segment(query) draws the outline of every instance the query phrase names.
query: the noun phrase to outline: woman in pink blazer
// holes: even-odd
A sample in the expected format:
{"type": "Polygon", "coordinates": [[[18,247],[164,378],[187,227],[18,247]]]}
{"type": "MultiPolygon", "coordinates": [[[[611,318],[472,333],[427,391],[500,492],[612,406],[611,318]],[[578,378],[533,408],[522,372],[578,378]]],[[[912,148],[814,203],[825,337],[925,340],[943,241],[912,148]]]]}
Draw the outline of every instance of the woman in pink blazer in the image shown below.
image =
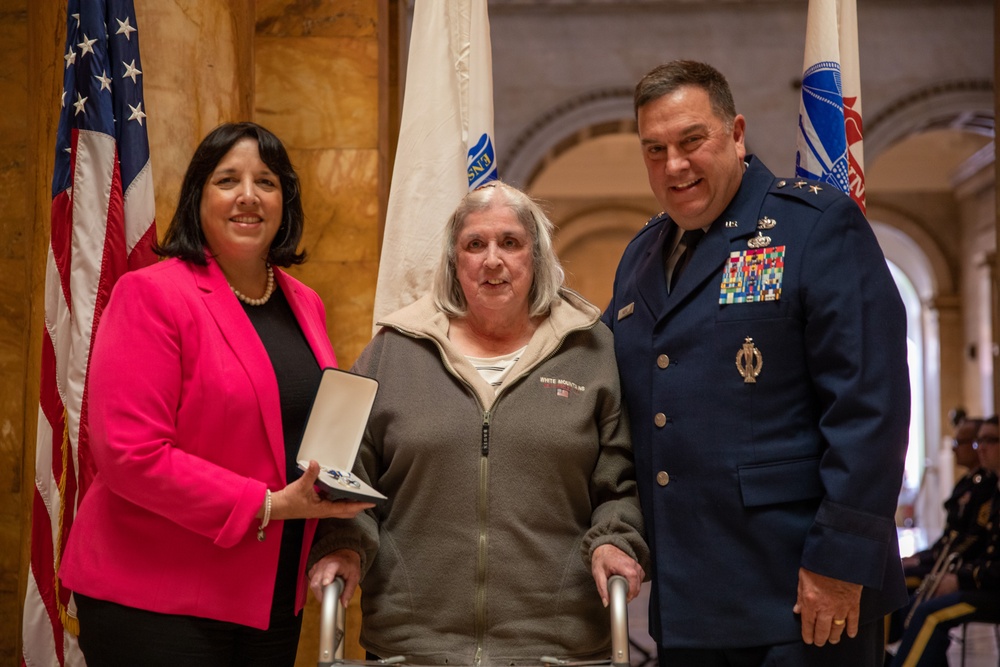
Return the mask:
{"type": "Polygon", "coordinates": [[[314,461],[301,477],[294,459],[322,368],[337,364],[325,327],[325,309],[317,294],[277,268],[302,263],[305,254],[297,251],[304,220],[297,177],[281,142],[268,130],[251,123],[221,125],[201,142],[185,175],[176,212],[158,252],[168,260],[122,276],[101,318],[91,356],[88,391],[91,452],[98,471],[80,506],[59,571],[63,584],[74,591],[80,624],[80,644],[89,665],[294,665],[305,593],[304,567],[318,517],[350,518],[371,504],[322,501],[313,488],[319,469],[314,461]]]}

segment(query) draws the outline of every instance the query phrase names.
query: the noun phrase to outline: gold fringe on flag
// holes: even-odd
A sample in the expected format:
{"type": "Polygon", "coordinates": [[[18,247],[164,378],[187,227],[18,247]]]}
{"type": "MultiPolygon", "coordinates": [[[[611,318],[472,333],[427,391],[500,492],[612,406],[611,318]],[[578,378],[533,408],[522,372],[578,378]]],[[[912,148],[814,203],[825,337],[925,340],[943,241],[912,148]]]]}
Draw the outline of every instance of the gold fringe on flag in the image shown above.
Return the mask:
{"type": "Polygon", "coordinates": [[[61,601],[60,584],[58,573],[60,565],[63,540],[65,507],[66,507],[66,486],[68,474],[68,464],[70,452],[68,418],[65,406],[62,413],[64,425],[62,436],[61,451],[63,465],[59,482],[59,494],[60,504],[57,537],[54,544],[54,592],[60,620],[65,631],[75,636],[79,636],[79,620],[75,617],[70,615],[69,611],[61,601]]]}

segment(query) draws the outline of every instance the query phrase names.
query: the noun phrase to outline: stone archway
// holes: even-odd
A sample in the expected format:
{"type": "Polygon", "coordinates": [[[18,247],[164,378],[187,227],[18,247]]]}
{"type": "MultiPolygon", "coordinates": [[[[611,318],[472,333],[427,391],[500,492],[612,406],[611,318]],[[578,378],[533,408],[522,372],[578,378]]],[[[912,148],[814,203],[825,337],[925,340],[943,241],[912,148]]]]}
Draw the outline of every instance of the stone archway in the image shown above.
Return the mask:
{"type": "Polygon", "coordinates": [[[502,178],[517,187],[526,188],[549,163],[567,149],[590,138],[611,133],[635,133],[632,105],[632,90],[624,88],[607,88],[593,91],[571,99],[551,109],[537,119],[514,140],[508,153],[502,160],[502,178]]]}
{"type": "Polygon", "coordinates": [[[559,221],[559,230],[554,240],[554,247],[566,273],[566,284],[583,295],[602,309],[610,302],[614,277],[618,262],[625,248],[637,231],[636,222],[648,218],[648,211],[625,204],[595,207],[575,212],[559,221]]]}
{"type": "Polygon", "coordinates": [[[923,528],[937,532],[941,529],[936,520],[941,501],[950,491],[953,475],[950,452],[940,452],[938,435],[942,430],[940,405],[942,393],[940,368],[951,366],[951,358],[942,359],[942,353],[961,348],[959,300],[954,297],[954,280],[945,254],[919,223],[904,213],[880,206],[871,206],[867,212],[872,227],[894,274],[907,314],[907,343],[910,371],[911,409],[910,446],[907,455],[904,491],[906,504],[912,503],[919,487],[919,502],[916,511],[923,528]],[[946,294],[949,298],[936,298],[946,294]]]}
{"type": "Polygon", "coordinates": [[[894,143],[912,135],[932,129],[953,129],[995,136],[995,105],[992,81],[979,79],[945,81],[921,88],[899,98],[879,111],[864,122],[864,138],[866,159],[870,160],[894,143]]]}

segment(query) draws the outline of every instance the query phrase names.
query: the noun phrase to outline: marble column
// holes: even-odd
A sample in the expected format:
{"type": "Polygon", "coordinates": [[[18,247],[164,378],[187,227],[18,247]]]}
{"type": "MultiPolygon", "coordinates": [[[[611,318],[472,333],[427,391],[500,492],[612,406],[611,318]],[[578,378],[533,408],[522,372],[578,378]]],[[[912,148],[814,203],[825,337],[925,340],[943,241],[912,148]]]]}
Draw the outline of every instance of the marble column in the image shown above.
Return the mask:
{"type": "Polygon", "coordinates": [[[258,0],[255,51],[256,91],[255,106],[256,120],[276,133],[285,143],[302,182],[306,220],[303,244],[310,260],[292,272],[322,295],[328,311],[328,326],[341,366],[349,367],[371,337],[371,316],[378,262],[380,156],[379,151],[379,2],[373,1],[307,3],[290,0],[258,0]]]}
{"type": "Polygon", "coordinates": [[[0,278],[7,287],[0,298],[0,374],[5,380],[0,386],[0,627],[12,629],[0,635],[0,663],[19,664],[21,611],[26,589],[29,558],[30,516],[34,485],[34,447],[38,401],[42,331],[42,296],[49,213],[55,130],[58,114],[65,10],[56,3],[39,3],[28,0],[7,0],[0,11],[0,29],[5,47],[0,59],[0,94],[7,110],[0,122],[0,202],[4,203],[0,231],[4,240],[0,254],[0,278]]]}

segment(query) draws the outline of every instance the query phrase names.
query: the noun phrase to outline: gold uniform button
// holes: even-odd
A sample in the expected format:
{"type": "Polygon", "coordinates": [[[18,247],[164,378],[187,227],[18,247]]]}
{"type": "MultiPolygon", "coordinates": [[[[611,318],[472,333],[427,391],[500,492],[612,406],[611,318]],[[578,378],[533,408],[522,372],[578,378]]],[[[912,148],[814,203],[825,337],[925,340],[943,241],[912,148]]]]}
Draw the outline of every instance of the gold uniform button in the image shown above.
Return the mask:
{"type": "Polygon", "coordinates": [[[665,354],[660,354],[657,358],[657,364],[660,369],[665,369],[669,366],[670,362],[669,356],[665,354]]]}
{"type": "Polygon", "coordinates": [[[657,413],[654,417],[654,422],[657,427],[663,427],[666,423],[666,416],[662,413],[657,413]]]}
{"type": "Polygon", "coordinates": [[[663,471],[658,472],[656,477],[657,483],[661,486],[666,486],[670,480],[668,472],[663,471]]]}

